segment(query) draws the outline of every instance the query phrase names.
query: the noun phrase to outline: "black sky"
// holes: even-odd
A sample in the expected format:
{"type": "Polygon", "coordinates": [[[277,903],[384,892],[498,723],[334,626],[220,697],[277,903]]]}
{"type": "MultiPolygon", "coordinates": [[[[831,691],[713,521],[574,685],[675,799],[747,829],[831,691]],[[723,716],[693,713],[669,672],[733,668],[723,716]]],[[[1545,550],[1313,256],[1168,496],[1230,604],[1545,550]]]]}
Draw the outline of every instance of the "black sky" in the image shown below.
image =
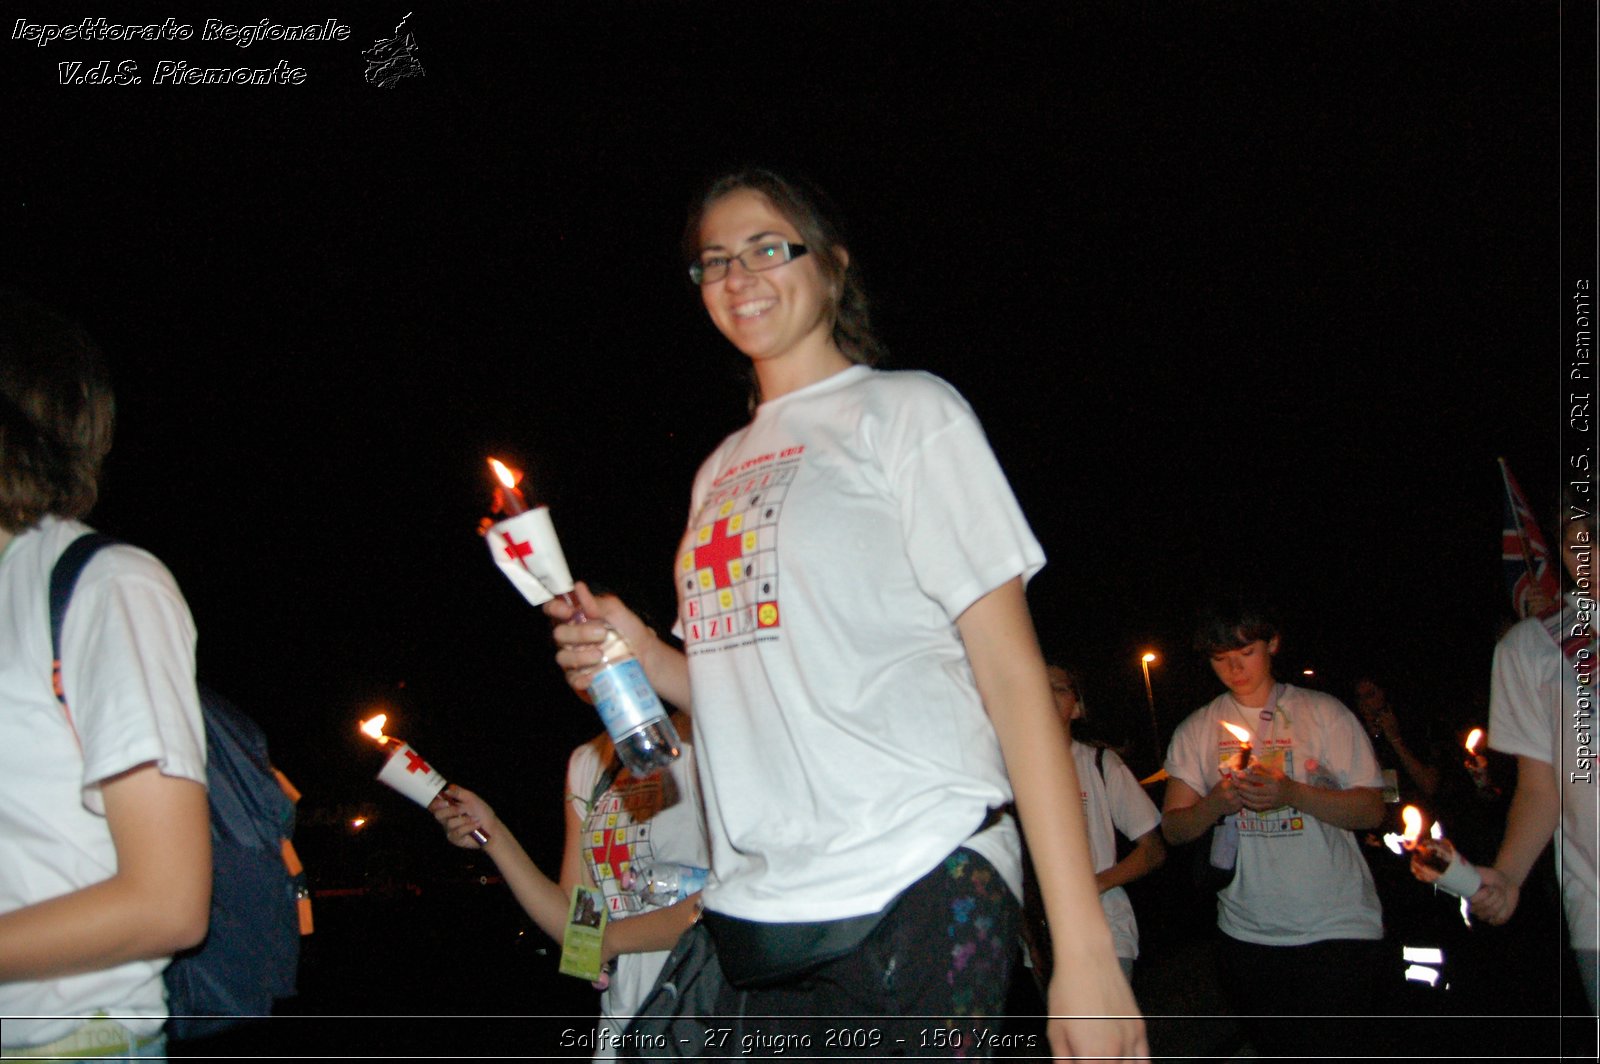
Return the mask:
{"type": "MultiPolygon", "coordinates": [[[[117,4],[117,19],[345,21],[349,42],[6,44],[5,277],[85,322],[115,360],[122,419],[97,524],[156,551],[178,575],[202,629],[202,671],[264,720],[277,758],[315,802],[370,798],[354,721],[375,698],[391,701],[410,740],[463,782],[553,808],[558,765],[597,724],[556,678],[542,622],[491,568],[473,529],[487,502],[485,454],[517,460],[551,508],[576,574],[615,588],[665,627],[673,610],[668,571],[695,466],[744,415],[739,359],[707,325],[675,251],[685,205],[705,176],[752,159],[806,171],[840,200],[895,365],[936,371],[972,400],[1051,560],[1029,594],[1048,647],[1086,671],[1091,701],[1143,714],[1136,650],[1157,646],[1156,692],[1165,728],[1210,693],[1204,666],[1185,650],[1193,609],[1221,587],[1260,586],[1285,613],[1285,666],[1315,665],[1335,690],[1359,668],[1384,668],[1408,701],[1462,722],[1482,712],[1490,649],[1509,608],[1498,560],[1503,454],[1543,516],[1555,508],[1563,299],[1561,8],[1554,3],[811,3],[770,11],[705,3],[282,5],[270,10],[117,4]],[[59,86],[58,61],[265,66],[284,58],[308,73],[300,87],[59,86]],[[382,90],[364,82],[361,52],[409,11],[425,75],[382,90]]],[[[65,23],[103,14],[87,6],[18,6],[13,17],[65,23]]]]}

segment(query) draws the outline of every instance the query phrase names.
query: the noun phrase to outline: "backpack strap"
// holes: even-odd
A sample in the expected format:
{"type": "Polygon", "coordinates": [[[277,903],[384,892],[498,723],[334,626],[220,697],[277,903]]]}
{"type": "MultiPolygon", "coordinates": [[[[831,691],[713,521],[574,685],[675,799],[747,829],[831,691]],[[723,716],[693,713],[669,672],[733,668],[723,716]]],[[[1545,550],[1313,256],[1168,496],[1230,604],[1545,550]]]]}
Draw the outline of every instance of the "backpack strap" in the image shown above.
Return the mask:
{"type": "Polygon", "coordinates": [[[90,560],[100,549],[118,542],[114,537],[98,532],[90,532],[79,537],[71,543],[58,559],[52,571],[49,584],[49,600],[52,658],[52,688],[63,709],[67,711],[67,702],[61,678],[61,640],[66,612],[79,577],[90,560]]]}

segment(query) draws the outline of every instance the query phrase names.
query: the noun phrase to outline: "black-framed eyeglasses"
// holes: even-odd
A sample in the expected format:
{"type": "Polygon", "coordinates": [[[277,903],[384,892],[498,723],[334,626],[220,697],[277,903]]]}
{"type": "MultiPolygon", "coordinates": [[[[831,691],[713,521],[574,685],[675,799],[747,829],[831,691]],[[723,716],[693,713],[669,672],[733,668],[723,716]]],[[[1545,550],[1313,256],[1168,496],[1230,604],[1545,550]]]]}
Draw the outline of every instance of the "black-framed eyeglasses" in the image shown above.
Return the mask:
{"type": "Polygon", "coordinates": [[[733,262],[737,261],[746,271],[753,273],[773,269],[807,253],[806,246],[782,240],[773,240],[760,243],[732,256],[718,252],[704,252],[699,260],[690,264],[688,268],[691,279],[697,285],[718,282],[726,276],[733,262]]]}

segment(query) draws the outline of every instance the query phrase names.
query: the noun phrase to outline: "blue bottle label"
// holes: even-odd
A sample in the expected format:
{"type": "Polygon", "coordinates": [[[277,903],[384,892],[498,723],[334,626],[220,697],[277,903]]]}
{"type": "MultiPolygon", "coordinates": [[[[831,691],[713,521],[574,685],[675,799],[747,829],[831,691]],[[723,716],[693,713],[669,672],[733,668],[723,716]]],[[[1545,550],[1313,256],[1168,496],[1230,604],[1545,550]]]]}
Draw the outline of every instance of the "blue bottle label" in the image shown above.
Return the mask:
{"type": "Polygon", "coordinates": [[[666,716],[664,706],[650,684],[639,661],[635,658],[609,666],[591,677],[590,692],[596,709],[613,740],[619,742],[622,738],[642,725],[666,716]]]}
{"type": "Polygon", "coordinates": [[[701,890],[705,887],[709,874],[709,869],[694,866],[682,866],[680,871],[677,895],[679,900],[685,899],[690,895],[701,890]]]}

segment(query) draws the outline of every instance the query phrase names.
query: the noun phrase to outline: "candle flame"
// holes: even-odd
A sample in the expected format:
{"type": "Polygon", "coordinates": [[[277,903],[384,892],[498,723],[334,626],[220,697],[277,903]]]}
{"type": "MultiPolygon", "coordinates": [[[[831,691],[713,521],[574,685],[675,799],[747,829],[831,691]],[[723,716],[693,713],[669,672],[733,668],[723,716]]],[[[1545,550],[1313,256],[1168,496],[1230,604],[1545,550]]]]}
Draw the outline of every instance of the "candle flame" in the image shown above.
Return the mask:
{"type": "Polygon", "coordinates": [[[497,459],[491,457],[487,460],[494,474],[504,487],[508,489],[515,488],[521,479],[521,473],[512,469],[497,459]]]}
{"type": "Polygon", "coordinates": [[[1415,805],[1406,805],[1402,811],[1402,819],[1404,826],[1404,831],[1401,838],[1408,848],[1415,843],[1421,832],[1422,813],[1415,805]]]}
{"type": "Polygon", "coordinates": [[[1469,754],[1476,754],[1476,746],[1482,739],[1484,734],[1482,729],[1474,727],[1469,734],[1464,745],[1469,754]]]}
{"type": "Polygon", "coordinates": [[[1222,720],[1221,726],[1230,732],[1237,739],[1242,743],[1248,744],[1251,740],[1251,734],[1247,729],[1222,720]]]}
{"type": "Polygon", "coordinates": [[[384,735],[383,728],[387,721],[387,714],[380,713],[361,723],[360,730],[370,737],[378,741],[380,745],[388,742],[388,737],[384,735]]]}

